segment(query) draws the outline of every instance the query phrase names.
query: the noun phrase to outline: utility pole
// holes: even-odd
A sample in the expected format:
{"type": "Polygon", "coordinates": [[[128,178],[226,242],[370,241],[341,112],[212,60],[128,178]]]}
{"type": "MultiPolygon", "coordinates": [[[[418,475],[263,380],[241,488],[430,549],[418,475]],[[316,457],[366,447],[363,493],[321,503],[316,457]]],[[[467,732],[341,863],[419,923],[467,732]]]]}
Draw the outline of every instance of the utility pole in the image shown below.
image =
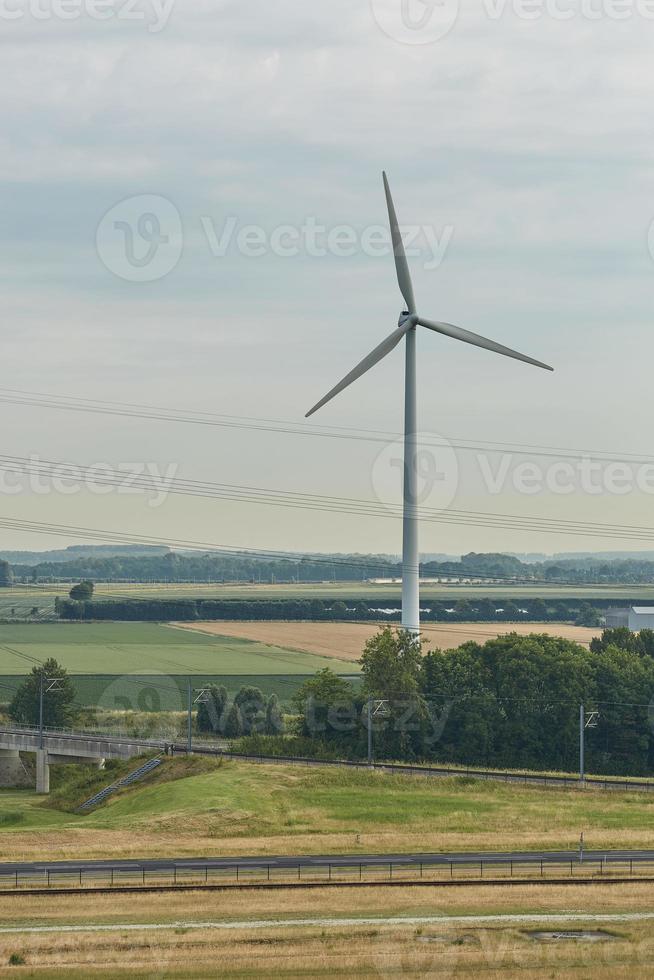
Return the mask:
{"type": "Polygon", "coordinates": [[[582,784],[585,782],[585,730],[588,728],[593,728],[597,727],[599,712],[595,710],[590,711],[586,717],[585,705],[580,704],[579,727],[579,779],[582,784]]]}
{"type": "Polygon", "coordinates": [[[187,730],[187,753],[192,754],[192,709],[194,704],[207,703],[209,699],[209,690],[205,688],[197,689],[197,696],[193,699],[194,690],[189,679],[188,686],[188,707],[187,730]]]}
{"type": "Polygon", "coordinates": [[[192,754],[192,697],[193,691],[191,682],[189,679],[188,686],[188,703],[187,726],[187,753],[192,754]]]}
{"type": "Polygon", "coordinates": [[[373,767],[372,746],[372,699],[369,698],[367,704],[367,717],[368,739],[368,766],[373,767]]]}
{"type": "Polygon", "coordinates": [[[375,699],[369,698],[367,707],[368,723],[368,766],[374,767],[373,752],[373,717],[377,715],[384,716],[388,714],[390,709],[388,699],[375,699]]]}
{"type": "Polygon", "coordinates": [[[47,678],[41,673],[39,687],[39,749],[43,749],[44,745],[44,694],[63,690],[59,685],[62,678],[47,678]]]}
{"type": "Polygon", "coordinates": [[[583,783],[585,779],[585,708],[583,704],[580,705],[579,728],[579,780],[583,783]]]}
{"type": "Polygon", "coordinates": [[[39,748],[43,750],[43,708],[44,686],[44,677],[42,673],[40,675],[39,704],[39,748]]]}

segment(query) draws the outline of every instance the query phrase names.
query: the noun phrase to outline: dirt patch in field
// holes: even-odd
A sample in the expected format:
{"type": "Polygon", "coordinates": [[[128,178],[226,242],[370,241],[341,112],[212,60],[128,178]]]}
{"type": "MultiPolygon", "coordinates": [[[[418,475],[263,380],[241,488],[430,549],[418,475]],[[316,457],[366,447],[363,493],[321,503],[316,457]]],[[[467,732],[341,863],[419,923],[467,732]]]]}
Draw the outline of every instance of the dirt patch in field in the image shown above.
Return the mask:
{"type": "MultiPolygon", "coordinates": [[[[284,648],[352,662],[360,658],[365,642],[379,630],[379,624],[320,623],[298,622],[247,622],[222,621],[199,623],[175,623],[170,625],[211,635],[247,639],[284,648]]],[[[514,631],[522,635],[538,633],[562,637],[588,646],[592,637],[601,635],[601,630],[561,624],[524,623],[510,624],[459,623],[455,624],[427,624],[422,627],[423,636],[427,641],[426,648],[452,649],[468,641],[482,642],[514,631]]]]}

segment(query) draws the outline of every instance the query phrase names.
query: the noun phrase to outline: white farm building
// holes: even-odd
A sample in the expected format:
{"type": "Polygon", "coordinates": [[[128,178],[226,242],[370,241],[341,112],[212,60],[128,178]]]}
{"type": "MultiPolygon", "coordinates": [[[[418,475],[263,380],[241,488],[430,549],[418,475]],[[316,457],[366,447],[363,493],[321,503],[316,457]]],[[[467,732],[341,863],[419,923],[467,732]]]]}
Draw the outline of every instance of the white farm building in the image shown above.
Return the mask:
{"type": "Polygon", "coordinates": [[[633,632],[638,632],[642,629],[654,629],[654,606],[632,606],[624,608],[618,608],[608,609],[606,615],[606,628],[627,627],[633,632]]]}

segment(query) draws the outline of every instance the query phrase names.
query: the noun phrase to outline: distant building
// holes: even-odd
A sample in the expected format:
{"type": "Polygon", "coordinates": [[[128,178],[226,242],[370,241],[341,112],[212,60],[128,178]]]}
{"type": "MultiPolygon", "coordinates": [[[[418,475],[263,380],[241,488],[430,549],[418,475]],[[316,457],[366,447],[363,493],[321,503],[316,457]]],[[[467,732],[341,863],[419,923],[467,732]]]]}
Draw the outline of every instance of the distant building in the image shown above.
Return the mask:
{"type": "Polygon", "coordinates": [[[642,629],[654,629],[654,606],[632,606],[624,608],[618,608],[608,609],[606,613],[606,624],[607,628],[627,627],[633,632],[638,632],[642,629]]]}

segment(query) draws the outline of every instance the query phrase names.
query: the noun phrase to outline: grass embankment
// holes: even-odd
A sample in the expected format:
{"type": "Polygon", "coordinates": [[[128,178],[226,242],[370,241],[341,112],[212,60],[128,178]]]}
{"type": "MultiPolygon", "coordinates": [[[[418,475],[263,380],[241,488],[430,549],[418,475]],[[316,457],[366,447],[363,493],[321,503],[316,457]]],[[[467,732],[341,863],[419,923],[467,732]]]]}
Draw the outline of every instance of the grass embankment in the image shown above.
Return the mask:
{"type": "Polygon", "coordinates": [[[151,895],[64,896],[55,901],[18,895],[0,899],[0,918],[4,927],[78,925],[82,931],[60,933],[0,934],[0,973],[21,973],[14,968],[1,969],[13,953],[22,959],[30,976],[66,978],[156,976],[179,978],[214,977],[218,967],[221,977],[367,977],[400,976],[469,977],[481,973],[492,980],[509,977],[524,978],[570,976],[603,980],[650,978],[654,951],[651,922],[580,922],[575,918],[552,925],[501,921],[479,923],[474,915],[547,914],[583,909],[586,915],[648,912],[652,895],[647,885],[628,885],[546,890],[542,887],[453,889],[441,892],[409,887],[400,891],[382,887],[363,891],[345,888],[297,893],[198,893],[151,895]],[[584,927],[605,932],[604,940],[585,944],[573,941],[538,942],[528,934],[531,929],[577,930],[584,927]],[[384,924],[385,917],[430,917],[465,914],[466,922],[384,924]],[[84,926],[166,924],[171,928],[83,932],[84,926]],[[239,922],[244,926],[228,930],[190,929],[184,923],[239,922]],[[330,924],[329,919],[378,917],[380,921],[357,924],[330,924]],[[287,920],[325,918],[324,923],[303,927],[283,924],[287,920]],[[266,928],[248,928],[247,923],[261,920],[275,923],[266,928]]]}
{"type": "Polygon", "coordinates": [[[167,760],[145,781],[120,792],[92,813],[82,815],[69,811],[101,785],[113,782],[113,774],[94,773],[87,783],[73,782],[47,800],[25,791],[0,791],[0,860],[82,857],[116,857],[397,852],[575,848],[583,829],[587,848],[649,847],[653,845],[654,795],[567,791],[475,781],[464,777],[427,779],[362,771],[305,769],[285,765],[267,766],[193,758],[167,760]]]}

